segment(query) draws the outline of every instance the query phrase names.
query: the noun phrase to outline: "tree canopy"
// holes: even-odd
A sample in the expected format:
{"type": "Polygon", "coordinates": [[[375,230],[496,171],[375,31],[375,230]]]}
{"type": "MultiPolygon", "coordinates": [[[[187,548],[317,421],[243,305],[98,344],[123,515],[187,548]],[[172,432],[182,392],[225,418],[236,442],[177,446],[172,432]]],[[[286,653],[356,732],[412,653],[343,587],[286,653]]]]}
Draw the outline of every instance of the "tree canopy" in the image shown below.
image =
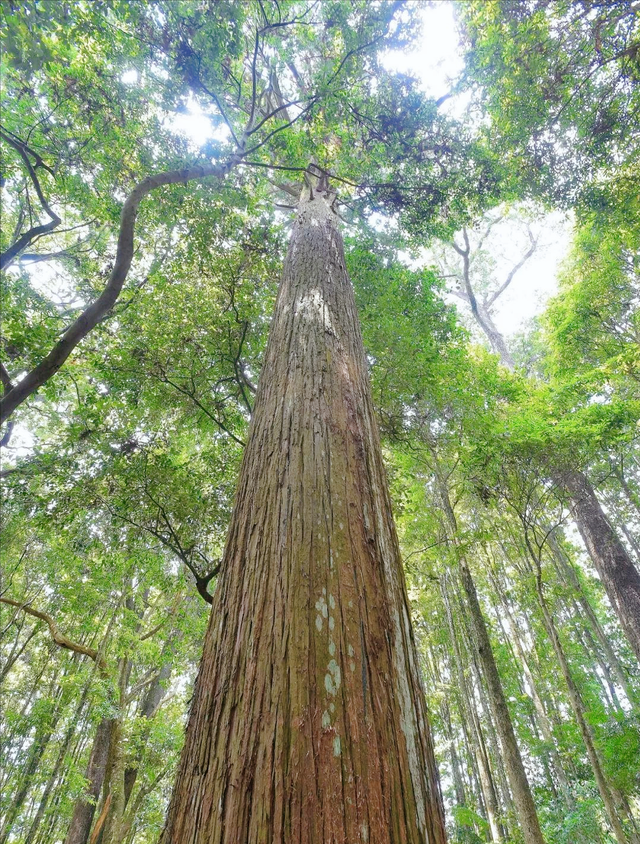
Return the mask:
{"type": "Polygon", "coordinates": [[[0,844],[151,844],[161,835],[184,737],[185,724],[253,417],[279,281],[298,202],[322,186],[341,222],[396,523],[451,843],[637,844],[640,839],[640,425],[640,232],[638,122],[640,50],[639,5],[628,0],[460,0],[452,3],[463,70],[439,100],[426,93],[418,72],[394,71],[390,53],[420,54],[430,5],[388,0],[91,0],[10,0],[2,5],[1,191],[2,575],[0,586],[0,844]],[[518,335],[503,330],[543,248],[546,213],[567,212],[570,238],[554,287],[518,335]],[[509,261],[498,255],[498,243],[510,243],[509,261]],[[527,789],[535,818],[527,832],[527,789]]]}

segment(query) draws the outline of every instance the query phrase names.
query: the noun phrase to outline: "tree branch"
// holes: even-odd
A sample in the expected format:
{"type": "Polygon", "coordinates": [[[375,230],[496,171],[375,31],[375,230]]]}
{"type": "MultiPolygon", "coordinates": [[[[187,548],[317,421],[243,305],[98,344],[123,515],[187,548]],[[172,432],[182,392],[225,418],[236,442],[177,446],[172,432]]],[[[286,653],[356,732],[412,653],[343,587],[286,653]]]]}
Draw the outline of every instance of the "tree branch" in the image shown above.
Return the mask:
{"type": "MultiPolygon", "coordinates": [[[[14,149],[18,152],[23,161],[42,207],[50,218],[51,222],[33,227],[26,232],[10,247],[0,255],[0,269],[6,268],[22,250],[28,246],[37,237],[47,233],[57,227],[63,220],[52,210],[44,196],[38,177],[27,153],[28,147],[19,140],[11,137],[4,131],[0,129],[0,137],[14,149]]],[[[49,170],[40,158],[36,156],[37,163],[49,170]]]]}
{"type": "Polygon", "coordinates": [[[537,247],[537,241],[532,234],[530,229],[528,229],[530,243],[530,247],[518,263],[512,268],[503,284],[491,295],[485,305],[488,311],[496,301],[508,287],[516,274],[534,253],[537,247]]]}
{"type": "Polygon", "coordinates": [[[0,361],[0,383],[2,384],[5,394],[11,390],[14,386],[6,369],[0,361]]]}
{"type": "Polygon", "coordinates": [[[33,369],[0,400],[0,423],[6,420],[14,410],[58,371],[76,346],[97,324],[116,302],[128,273],[133,258],[135,224],[140,203],[146,195],[164,185],[181,184],[210,177],[223,178],[240,160],[239,155],[234,155],[223,165],[197,165],[178,170],[160,173],[147,177],[135,187],[123,205],[115,263],[108,282],[101,295],[80,314],[45,358],[33,369]]]}
{"type": "Polygon", "coordinates": [[[46,622],[49,628],[53,641],[59,646],[79,654],[87,656],[94,660],[103,674],[107,672],[107,665],[105,661],[99,654],[97,650],[72,641],[58,631],[57,625],[49,614],[35,609],[23,603],[4,597],[0,597],[0,602],[20,609],[27,614],[46,622]]]}

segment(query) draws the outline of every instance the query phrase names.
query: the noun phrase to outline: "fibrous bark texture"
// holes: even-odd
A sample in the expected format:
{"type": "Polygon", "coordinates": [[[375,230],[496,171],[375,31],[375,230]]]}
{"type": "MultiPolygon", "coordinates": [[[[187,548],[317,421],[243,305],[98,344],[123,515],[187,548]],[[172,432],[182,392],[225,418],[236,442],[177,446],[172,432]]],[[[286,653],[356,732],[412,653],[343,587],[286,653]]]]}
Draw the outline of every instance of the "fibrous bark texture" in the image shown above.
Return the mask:
{"type": "Polygon", "coordinates": [[[303,197],[293,231],[278,298],[219,581],[215,596],[178,775],[162,844],[327,844],[445,842],[443,814],[396,535],[392,518],[355,304],[330,195],[318,190],[303,197]]]}

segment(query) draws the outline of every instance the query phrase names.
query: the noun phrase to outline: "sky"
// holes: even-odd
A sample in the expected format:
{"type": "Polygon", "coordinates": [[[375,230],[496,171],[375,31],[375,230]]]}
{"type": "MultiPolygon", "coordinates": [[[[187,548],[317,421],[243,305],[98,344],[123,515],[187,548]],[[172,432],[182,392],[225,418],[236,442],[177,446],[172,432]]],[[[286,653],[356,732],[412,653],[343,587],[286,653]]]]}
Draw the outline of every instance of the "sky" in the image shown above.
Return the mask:
{"type": "MultiPolygon", "coordinates": [[[[495,321],[499,330],[509,337],[523,330],[531,319],[541,313],[547,300],[557,289],[557,278],[560,265],[568,250],[570,234],[570,219],[558,212],[547,214],[538,209],[533,227],[538,238],[539,247],[531,258],[516,275],[512,284],[496,304],[495,321]]],[[[423,27],[419,49],[411,52],[389,51],[383,60],[386,68],[417,76],[425,92],[437,99],[449,91],[452,83],[463,69],[463,62],[456,25],[455,3],[448,0],[436,0],[432,3],[421,2],[423,27]]],[[[487,244],[496,260],[496,280],[497,286],[528,249],[521,235],[522,226],[512,222],[506,222],[496,226],[487,244]]],[[[440,107],[453,117],[461,117],[467,102],[466,97],[458,96],[449,99],[440,107]]],[[[428,263],[429,252],[424,256],[428,263]]]]}

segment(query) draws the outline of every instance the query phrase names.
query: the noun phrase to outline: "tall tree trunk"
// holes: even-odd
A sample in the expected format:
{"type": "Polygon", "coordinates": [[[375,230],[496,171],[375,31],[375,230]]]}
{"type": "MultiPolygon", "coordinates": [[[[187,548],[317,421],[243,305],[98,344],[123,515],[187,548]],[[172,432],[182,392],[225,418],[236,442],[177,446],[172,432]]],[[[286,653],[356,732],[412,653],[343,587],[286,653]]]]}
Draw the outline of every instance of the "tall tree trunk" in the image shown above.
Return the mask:
{"type": "Polygon", "coordinates": [[[176,783],[162,840],[163,844],[227,844],[396,842],[443,844],[445,837],[442,805],[403,576],[356,309],[331,196],[325,189],[305,192],[293,228],[250,431],[176,783]]]}
{"type": "Polygon", "coordinates": [[[628,839],[622,827],[615,804],[614,796],[604,772],[587,719],[583,702],[573,677],[543,592],[542,582],[538,576],[537,583],[537,592],[545,628],[550,638],[559,663],[568,690],[570,703],[583,740],[594,775],[598,789],[604,804],[606,815],[618,844],[628,844],[628,839]]]}
{"type": "MultiPolygon", "coordinates": [[[[458,712],[464,747],[464,756],[465,768],[469,782],[468,790],[473,795],[473,806],[485,821],[489,822],[489,814],[486,807],[486,801],[478,762],[479,756],[477,751],[476,732],[476,724],[470,716],[468,702],[464,685],[464,671],[460,669],[459,659],[460,655],[458,650],[457,655],[447,654],[447,670],[452,682],[452,689],[458,712]],[[457,694],[453,682],[455,666],[458,681],[457,694]],[[460,684],[460,676],[463,680],[463,685],[460,684]]],[[[443,585],[443,595],[447,609],[447,618],[451,629],[452,620],[448,608],[446,590],[443,585]]],[[[494,787],[493,793],[495,798],[496,818],[498,813],[497,794],[494,787]]],[[[497,834],[501,835],[499,825],[496,821],[497,834]]],[[[492,833],[492,841],[495,839],[492,833]]]]}
{"type": "MultiPolygon", "coordinates": [[[[520,753],[492,649],[488,632],[480,606],[475,585],[465,557],[458,548],[458,569],[468,608],[474,647],[478,655],[489,698],[489,703],[502,750],[502,758],[513,797],[516,813],[525,844],[544,844],[533,798],[520,753]]],[[[445,481],[437,461],[437,455],[433,452],[437,485],[446,519],[454,542],[457,535],[457,523],[445,481]]]]}
{"type": "MultiPolygon", "coordinates": [[[[470,668],[472,693],[472,698],[477,706],[479,722],[484,724],[483,732],[486,737],[487,755],[492,764],[493,771],[499,797],[499,803],[504,807],[503,816],[510,820],[517,813],[503,762],[500,744],[491,706],[488,699],[483,678],[483,672],[478,660],[473,621],[469,618],[466,601],[458,592],[458,598],[463,625],[466,650],[466,661],[470,668]]],[[[513,837],[514,831],[504,832],[506,838],[513,837]]]]}
{"type": "Polygon", "coordinates": [[[618,616],[624,631],[639,661],[640,661],[640,574],[634,565],[625,548],[608,521],[589,481],[583,473],[569,470],[561,473],[560,479],[570,496],[574,505],[574,517],[579,530],[613,607],[618,616]]]}
{"type": "MultiPolygon", "coordinates": [[[[164,698],[167,684],[172,672],[172,664],[169,660],[163,665],[148,689],[138,713],[138,717],[145,718],[145,723],[139,743],[140,747],[144,748],[149,736],[151,728],[150,720],[154,717],[164,698]]],[[[126,766],[124,773],[124,806],[126,807],[130,799],[137,777],[143,751],[141,748],[139,757],[126,766]]]]}
{"type": "Polygon", "coordinates": [[[552,552],[554,564],[562,581],[568,580],[575,592],[576,598],[598,641],[619,685],[624,691],[629,701],[634,705],[638,706],[638,696],[636,690],[630,685],[628,673],[613,650],[610,639],[602,627],[587,597],[574,568],[553,533],[549,537],[549,546],[552,552]]]}
{"type": "Polygon", "coordinates": [[[104,779],[107,763],[110,741],[114,720],[105,718],[98,724],[86,773],[88,784],[86,794],[76,801],[71,823],[64,844],[87,844],[95,809],[95,805],[100,793],[104,779]]]}
{"type": "MultiPolygon", "coordinates": [[[[446,697],[441,696],[439,707],[444,731],[448,742],[451,766],[451,772],[454,784],[454,790],[456,798],[456,806],[466,806],[466,793],[461,764],[457,749],[449,702],[446,697]]],[[[425,657],[426,673],[426,683],[433,688],[444,688],[443,680],[437,658],[433,652],[433,648],[427,644],[425,657]]]]}
{"type": "Polygon", "coordinates": [[[512,614],[507,598],[497,576],[491,573],[490,576],[507,619],[509,637],[514,647],[516,655],[526,679],[544,740],[549,748],[548,752],[565,801],[569,809],[575,808],[575,801],[556,746],[556,742],[551,723],[540,695],[536,681],[519,634],[518,627],[512,614]]]}
{"type": "Polygon", "coordinates": [[[503,842],[505,835],[500,819],[500,809],[495,782],[491,769],[480,722],[468,688],[461,651],[451,606],[449,581],[446,571],[442,581],[442,594],[445,607],[457,677],[461,713],[464,721],[469,725],[469,742],[473,759],[477,767],[480,788],[492,841],[496,844],[503,842]]]}
{"type": "MultiPolygon", "coordinates": [[[[566,490],[574,505],[574,518],[584,542],[602,581],[608,596],[639,662],[640,658],[640,575],[619,538],[607,519],[588,479],[584,473],[575,469],[568,469],[556,475],[561,487],[566,490]]],[[[514,363],[506,347],[503,336],[498,332],[487,311],[481,313],[469,284],[468,265],[469,257],[467,248],[465,260],[465,275],[469,300],[474,318],[489,340],[493,349],[500,357],[502,363],[510,369],[514,370],[514,363]]]]}
{"type": "Polygon", "coordinates": [[[544,840],[541,832],[533,799],[515,736],[512,723],[493,654],[488,633],[480,607],[471,573],[465,561],[460,562],[460,576],[469,607],[476,647],[482,667],[489,698],[489,702],[502,748],[502,756],[514,800],[516,812],[526,844],[543,844],[544,840]]]}

